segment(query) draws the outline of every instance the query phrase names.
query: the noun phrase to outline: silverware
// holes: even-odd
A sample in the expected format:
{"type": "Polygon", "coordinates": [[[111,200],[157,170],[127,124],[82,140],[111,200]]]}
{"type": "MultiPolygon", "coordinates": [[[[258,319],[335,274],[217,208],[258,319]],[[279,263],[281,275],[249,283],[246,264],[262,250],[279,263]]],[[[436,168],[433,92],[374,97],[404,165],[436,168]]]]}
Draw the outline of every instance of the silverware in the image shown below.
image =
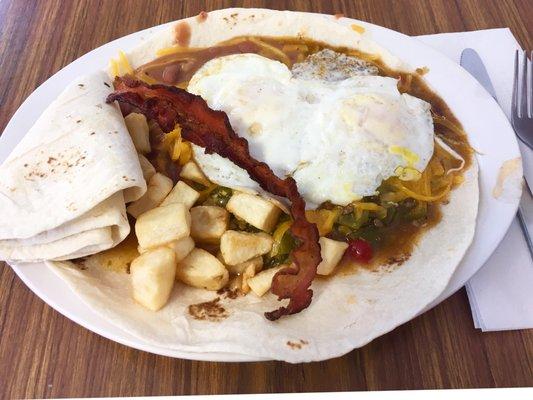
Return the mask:
{"type": "MultiPolygon", "coordinates": [[[[520,140],[533,150],[533,76],[532,61],[528,59],[526,51],[523,51],[522,71],[521,78],[519,71],[519,52],[517,49],[515,55],[513,91],[512,100],[512,111],[511,121],[516,133],[520,140]],[[528,68],[530,72],[529,78],[529,91],[528,88],[528,68]]],[[[533,50],[530,57],[533,59],[533,50]]]]}
{"type": "MultiPolygon", "coordinates": [[[[516,107],[518,103],[517,89],[518,85],[518,52],[517,50],[515,61],[515,72],[513,96],[512,109],[512,119],[515,120],[515,113],[522,130],[525,125],[527,129],[522,134],[531,141],[533,140],[533,112],[531,108],[533,105],[533,95],[530,91],[530,109],[528,114],[527,105],[527,75],[527,65],[525,59],[523,69],[526,73],[522,74],[526,77],[522,79],[522,95],[520,105],[519,113],[517,112],[516,107]]],[[[497,103],[496,93],[484,64],[476,51],[470,48],[466,48],[461,54],[460,65],[468,71],[485,89],[494,99],[497,103]]],[[[528,225],[525,216],[524,209],[532,209],[533,198],[528,186],[527,192],[523,196],[517,212],[517,218],[525,238],[530,253],[533,258],[533,244],[532,237],[528,229],[528,225]]],[[[518,136],[518,130],[512,121],[513,126],[518,136]]],[[[533,81],[530,89],[533,91],[533,81]]]]}

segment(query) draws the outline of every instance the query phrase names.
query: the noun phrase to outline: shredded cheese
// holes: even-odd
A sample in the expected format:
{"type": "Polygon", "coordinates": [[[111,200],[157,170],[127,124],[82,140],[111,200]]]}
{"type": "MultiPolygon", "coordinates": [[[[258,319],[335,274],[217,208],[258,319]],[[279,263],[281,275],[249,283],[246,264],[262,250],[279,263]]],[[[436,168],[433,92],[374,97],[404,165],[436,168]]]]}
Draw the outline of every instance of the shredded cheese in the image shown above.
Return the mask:
{"type": "Polygon", "coordinates": [[[113,77],[126,75],[127,74],[132,74],[134,71],[127,58],[123,51],[119,51],[118,59],[110,59],[110,72],[113,77]]]}
{"type": "Polygon", "coordinates": [[[405,181],[412,181],[420,179],[422,174],[417,170],[413,168],[409,167],[402,167],[400,166],[395,169],[395,174],[400,180],[405,181]]]}
{"type": "Polygon", "coordinates": [[[181,141],[180,146],[179,165],[184,165],[190,161],[192,157],[192,149],[190,143],[185,141],[181,141]]]}
{"type": "Polygon", "coordinates": [[[125,74],[129,74],[133,73],[133,69],[130,64],[124,52],[123,51],[119,51],[119,62],[124,71],[123,75],[125,74]]]}
{"type": "Polygon", "coordinates": [[[316,224],[319,231],[320,236],[325,236],[330,233],[333,228],[334,223],[340,214],[341,210],[339,209],[330,210],[324,209],[318,210],[310,210],[306,211],[306,217],[309,222],[316,224]]]}
{"type": "Polygon", "coordinates": [[[174,145],[172,146],[171,159],[174,161],[178,161],[180,157],[181,152],[181,148],[182,140],[181,135],[174,140],[174,145]]]}
{"type": "Polygon", "coordinates": [[[284,52],[277,48],[263,41],[253,37],[249,37],[248,40],[256,44],[262,48],[264,50],[266,50],[276,57],[277,59],[285,64],[290,68],[292,64],[289,58],[284,52]]]}
{"type": "Polygon", "coordinates": [[[119,75],[119,69],[117,61],[115,59],[111,59],[110,62],[110,68],[112,77],[120,76],[119,75]]]}
{"type": "Polygon", "coordinates": [[[383,207],[377,204],[369,202],[357,202],[352,204],[359,210],[366,211],[372,211],[377,213],[379,218],[383,218],[387,215],[387,210],[383,207]]]}
{"type": "Polygon", "coordinates": [[[433,202],[441,199],[447,195],[451,188],[452,183],[452,179],[449,179],[444,189],[439,193],[435,195],[426,195],[415,192],[405,186],[398,180],[393,180],[391,184],[408,196],[420,201],[433,202]]]}
{"type": "Polygon", "coordinates": [[[465,164],[465,161],[463,157],[445,143],[442,139],[437,136],[435,136],[435,142],[444,150],[448,153],[454,158],[460,161],[461,163],[459,167],[449,169],[446,173],[446,175],[450,174],[450,173],[462,170],[465,164]]]}
{"type": "Polygon", "coordinates": [[[365,28],[361,26],[356,24],[353,24],[350,26],[352,30],[360,34],[363,34],[365,32],[365,28]]]}
{"type": "Polygon", "coordinates": [[[177,124],[174,129],[170,132],[166,134],[163,140],[162,145],[163,148],[171,149],[172,144],[176,139],[181,138],[181,127],[177,124]]]}
{"type": "Polygon", "coordinates": [[[167,55],[176,53],[180,51],[182,46],[176,45],[173,46],[168,47],[160,49],[156,52],[156,54],[159,58],[160,57],[167,55]]]}

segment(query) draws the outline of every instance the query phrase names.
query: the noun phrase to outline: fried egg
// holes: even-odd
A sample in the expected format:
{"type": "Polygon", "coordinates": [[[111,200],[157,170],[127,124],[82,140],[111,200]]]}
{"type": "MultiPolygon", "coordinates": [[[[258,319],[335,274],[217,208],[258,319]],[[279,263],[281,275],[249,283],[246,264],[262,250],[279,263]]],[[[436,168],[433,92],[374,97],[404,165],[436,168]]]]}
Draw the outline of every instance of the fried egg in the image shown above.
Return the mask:
{"type": "MultiPolygon", "coordinates": [[[[434,132],[429,103],[398,91],[396,79],[368,74],[353,76],[340,80],[321,79],[315,74],[293,74],[285,64],[254,54],[236,54],[213,59],[198,70],[189,83],[188,90],[204,98],[212,109],[225,111],[236,134],[248,140],[250,152],[253,157],[268,164],[279,178],[292,176],[309,209],[327,201],[340,205],[346,205],[365,196],[374,195],[382,182],[407,166],[423,172],[433,153],[434,132]]],[[[249,177],[246,171],[216,154],[205,154],[202,148],[194,146],[195,159],[206,175],[215,183],[235,189],[261,192],[258,184],[249,177]]]]}

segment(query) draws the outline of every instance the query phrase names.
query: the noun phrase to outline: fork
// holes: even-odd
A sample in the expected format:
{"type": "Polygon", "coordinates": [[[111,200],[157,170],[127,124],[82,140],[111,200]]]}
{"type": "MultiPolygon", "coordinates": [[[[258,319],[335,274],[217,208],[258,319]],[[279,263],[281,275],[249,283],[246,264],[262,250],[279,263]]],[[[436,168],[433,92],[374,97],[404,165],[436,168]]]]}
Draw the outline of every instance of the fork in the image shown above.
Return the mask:
{"type": "Polygon", "coordinates": [[[532,64],[533,54],[533,50],[530,55],[531,59],[528,60],[527,52],[523,51],[522,73],[520,78],[519,65],[519,50],[516,50],[515,57],[513,91],[512,98],[511,123],[516,133],[520,140],[533,150],[533,68],[532,64]],[[528,68],[530,72],[529,78],[529,91],[528,88],[528,68]]]}
{"type": "MultiPolygon", "coordinates": [[[[519,65],[519,55],[520,51],[516,50],[515,56],[513,88],[511,110],[511,122],[516,134],[523,143],[533,150],[533,67],[532,63],[533,59],[533,50],[530,55],[531,59],[528,60],[526,51],[523,51],[522,73],[520,78],[519,65]],[[530,73],[529,92],[528,89],[528,68],[530,73]],[[521,89],[519,94],[519,83],[521,83],[521,89]]],[[[521,202],[518,209],[517,214],[519,223],[524,234],[529,250],[533,257],[533,241],[528,229],[527,223],[524,216],[523,205],[521,202]]],[[[529,181],[525,179],[525,186],[528,190],[529,194],[533,196],[529,181]]],[[[521,201],[525,201],[523,197],[521,201]]],[[[532,201],[530,197],[528,201],[532,201]]]]}

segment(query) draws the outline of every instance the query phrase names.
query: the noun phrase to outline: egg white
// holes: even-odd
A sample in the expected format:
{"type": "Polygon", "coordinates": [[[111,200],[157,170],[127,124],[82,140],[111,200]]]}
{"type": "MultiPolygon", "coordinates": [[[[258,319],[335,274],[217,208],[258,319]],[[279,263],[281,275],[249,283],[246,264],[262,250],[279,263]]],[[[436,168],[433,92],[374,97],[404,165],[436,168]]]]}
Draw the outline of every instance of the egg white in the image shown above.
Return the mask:
{"type": "MultiPolygon", "coordinates": [[[[237,54],[214,59],[206,63],[191,79],[187,90],[203,97],[211,108],[226,112],[232,126],[238,135],[248,139],[251,156],[267,163],[278,177],[292,176],[296,181],[300,192],[311,209],[326,201],[341,205],[346,205],[365,196],[374,194],[382,181],[394,175],[398,167],[411,167],[423,172],[433,153],[434,133],[429,103],[415,97],[399,93],[396,79],[378,76],[354,76],[334,83],[321,80],[295,78],[284,64],[255,54],[237,54]]],[[[258,184],[251,179],[246,172],[228,160],[214,154],[205,154],[202,148],[194,146],[194,157],[206,175],[214,182],[227,187],[261,192],[258,184]]]]}

